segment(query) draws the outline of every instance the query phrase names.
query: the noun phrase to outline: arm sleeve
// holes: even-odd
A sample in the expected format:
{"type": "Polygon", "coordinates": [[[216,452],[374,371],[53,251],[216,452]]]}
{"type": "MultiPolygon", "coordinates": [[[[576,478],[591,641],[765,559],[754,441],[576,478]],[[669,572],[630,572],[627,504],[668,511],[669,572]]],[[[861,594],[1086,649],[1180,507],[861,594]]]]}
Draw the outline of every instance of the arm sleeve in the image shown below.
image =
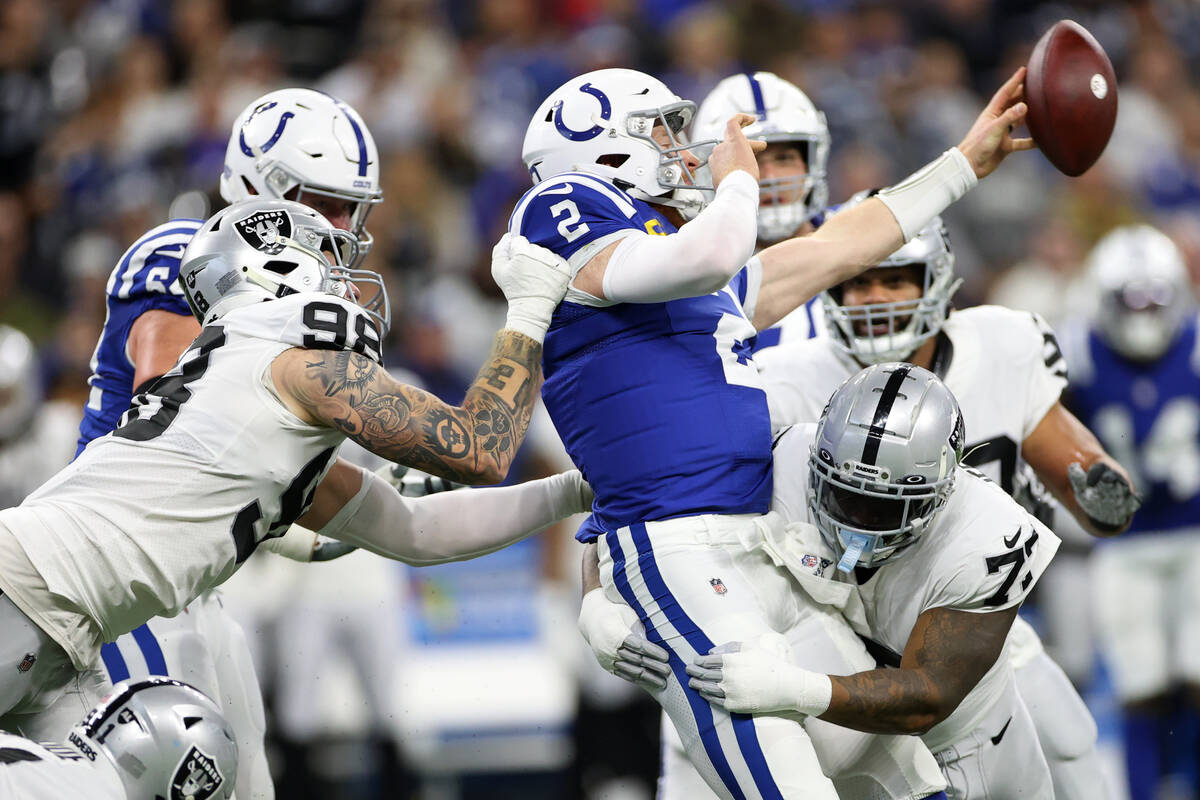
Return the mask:
{"type": "Polygon", "coordinates": [[[675,234],[667,236],[636,235],[623,239],[610,257],[603,280],[604,297],[613,302],[647,303],[699,296],[720,290],[734,277],[752,255],[757,236],[758,183],[747,173],[739,171],[728,176],[718,187],[714,200],[694,219],[686,224],[675,234]]]}
{"type": "Polygon", "coordinates": [[[573,514],[589,510],[592,494],[578,471],[571,471],[513,486],[442,493],[419,498],[404,498],[388,483],[369,472],[364,472],[362,489],[320,530],[321,535],[348,542],[383,556],[415,566],[465,560],[499,550],[573,514]]]}
{"type": "Polygon", "coordinates": [[[311,562],[313,554],[318,538],[316,533],[297,524],[292,524],[283,536],[265,540],[259,545],[260,548],[294,561],[303,562],[311,562]]]}

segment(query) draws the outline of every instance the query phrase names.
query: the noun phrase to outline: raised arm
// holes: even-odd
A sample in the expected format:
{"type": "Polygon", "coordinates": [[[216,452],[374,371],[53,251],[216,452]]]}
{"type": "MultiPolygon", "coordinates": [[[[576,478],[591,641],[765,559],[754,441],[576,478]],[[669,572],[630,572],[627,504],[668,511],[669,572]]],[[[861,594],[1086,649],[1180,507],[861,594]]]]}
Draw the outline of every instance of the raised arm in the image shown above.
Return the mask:
{"type": "Polygon", "coordinates": [[[687,669],[691,685],[712,702],[730,711],[745,713],[789,711],[814,716],[842,726],[873,733],[921,735],[949,716],[1000,656],[1008,632],[1020,606],[999,611],[979,613],[943,608],[928,609],[918,617],[907,643],[899,668],[882,668],[844,676],[829,676],[805,670],[789,662],[785,643],[769,640],[701,657],[687,669]]]}
{"type": "Polygon", "coordinates": [[[757,236],[758,168],[754,153],[766,147],[764,142],[749,142],[741,131],[742,127],[753,122],[755,117],[742,114],[729,119],[724,139],[713,151],[708,163],[717,189],[715,198],[694,218],[673,235],[661,236],[636,233],[606,247],[590,259],[580,270],[574,281],[575,288],[599,298],[619,302],[647,303],[699,296],[721,289],[743,266],[752,253],[757,236]]]}
{"type": "Polygon", "coordinates": [[[811,297],[875,265],[916,235],[929,221],[973,187],[977,181],[989,175],[1010,152],[1034,148],[1031,138],[1014,139],[1009,131],[1023,121],[1027,108],[1022,100],[1025,69],[1020,67],[997,92],[959,145],[898,184],[857,205],[833,216],[812,235],[790,239],[759,252],[763,275],[752,323],[760,330],[770,326],[811,297]]]}

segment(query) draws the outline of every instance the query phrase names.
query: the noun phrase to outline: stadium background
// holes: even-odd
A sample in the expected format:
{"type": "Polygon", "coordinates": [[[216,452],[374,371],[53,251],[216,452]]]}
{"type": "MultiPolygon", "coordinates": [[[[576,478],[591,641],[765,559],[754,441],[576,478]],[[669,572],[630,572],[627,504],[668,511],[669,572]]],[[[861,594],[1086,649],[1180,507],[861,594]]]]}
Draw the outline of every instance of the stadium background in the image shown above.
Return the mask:
{"type": "MultiPolygon", "coordinates": [[[[369,218],[376,241],[370,265],[385,274],[395,309],[386,358],[447,400],[458,401],[503,319],[503,300],[488,274],[490,248],[529,181],[518,157],[528,117],[545,94],[576,73],[608,66],[632,66],[662,77],[679,95],[698,101],[723,76],[748,69],[770,69],[800,85],[827,116],[832,133],[831,200],[895,181],[960,138],[992,90],[1026,58],[1040,33],[1063,16],[1088,26],[1112,56],[1121,88],[1117,129],[1103,161],[1080,179],[1065,180],[1038,155],[1015,158],[946,214],[964,283],[956,305],[992,302],[1038,311],[1055,324],[1087,308],[1078,279],[1087,249],[1113,225],[1150,219],[1176,238],[1200,282],[1200,10],[1192,0],[1050,3],[1027,0],[746,0],[722,4],[673,0],[8,0],[0,6],[0,321],[26,331],[38,344],[47,411],[69,412],[85,403],[89,358],[104,317],[104,282],[123,249],[168,216],[205,216],[221,202],[215,189],[232,118],[253,97],[290,84],[321,88],[352,104],[365,118],[380,148],[385,201],[369,218]]],[[[261,555],[229,583],[225,594],[252,639],[268,701],[272,761],[281,798],[649,798],[656,764],[656,708],[595,666],[575,632],[577,552],[567,529],[469,565],[410,572],[360,553],[331,564],[299,566],[261,555]]],[[[1118,748],[1102,671],[1093,668],[1079,586],[1087,545],[1079,540],[1049,574],[1061,573],[1068,625],[1032,607],[1049,644],[1093,704],[1109,754],[1118,748]]],[[[563,456],[550,427],[541,420],[524,448],[520,478],[560,468],[563,456]]]]}

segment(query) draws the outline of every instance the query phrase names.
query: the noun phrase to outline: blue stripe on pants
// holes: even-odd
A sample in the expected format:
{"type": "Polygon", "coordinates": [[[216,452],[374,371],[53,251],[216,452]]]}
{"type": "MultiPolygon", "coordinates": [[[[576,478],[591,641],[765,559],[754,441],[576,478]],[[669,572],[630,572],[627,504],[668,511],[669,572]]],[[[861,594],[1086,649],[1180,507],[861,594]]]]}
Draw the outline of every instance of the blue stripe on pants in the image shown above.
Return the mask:
{"type": "Polygon", "coordinates": [[[129,669],[116,643],[111,642],[101,645],[101,656],[112,683],[117,683],[130,677],[129,669]]]}
{"type": "MultiPolygon", "coordinates": [[[[690,646],[700,654],[708,654],[714,645],[698,626],[691,620],[677,603],[659,572],[644,523],[638,523],[629,527],[639,556],[638,561],[643,580],[651,594],[658,599],[659,608],[663,611],[676,629],[685,636],[690,646]]],[[[731,722],[740,748],[757,786],[765,800],[784,800],[771,775],[750,714],[730,713],[731,722]]],[[[693,693],[684,681],[685,692],[693,693]]]]}
{"type": "Polygon", "coordinates": [[[150,675],[165,676],[169,675],[162,651],[152,632],[147,625],[143,624],[131,632],[143,654],[150,675]]]}
{"type": "Polygon", "coordinates": [[[637,599],[625,573],[625,557],[616,533],[609,531],[606,535],[613,560],[613,580],[621,596],[644,622],[648,640],[666,649],[669,655],[669,664],[676,679],[682,687],[697,724],[706,752],[718,775],[737,800],[746,800],[733,774],[715,731],[711,708],[707,700],[688,687],[688,679],[683,662],[649,621],[649,617],[637,599]]]}

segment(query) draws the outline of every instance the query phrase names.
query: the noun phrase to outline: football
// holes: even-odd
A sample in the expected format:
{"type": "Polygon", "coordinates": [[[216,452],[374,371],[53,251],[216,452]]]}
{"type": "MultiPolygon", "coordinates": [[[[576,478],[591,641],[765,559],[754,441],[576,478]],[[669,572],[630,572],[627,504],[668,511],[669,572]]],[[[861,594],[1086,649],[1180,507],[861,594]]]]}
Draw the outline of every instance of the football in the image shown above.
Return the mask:
{"type": "Polygon", "coordinates": [[[1110,60],[1095,38],[1083,27],[1071,20],[1061,20],[1049,29],[1036,44],[1029,62],[1025,82],[1025,98],[1028,106],[1027,125],[1039,149],[1056,168],[1068,176],[1078,176],[1092,166],[1103,152],[1113,131],[1117,110],[1117,84],[1110,60]]]}

